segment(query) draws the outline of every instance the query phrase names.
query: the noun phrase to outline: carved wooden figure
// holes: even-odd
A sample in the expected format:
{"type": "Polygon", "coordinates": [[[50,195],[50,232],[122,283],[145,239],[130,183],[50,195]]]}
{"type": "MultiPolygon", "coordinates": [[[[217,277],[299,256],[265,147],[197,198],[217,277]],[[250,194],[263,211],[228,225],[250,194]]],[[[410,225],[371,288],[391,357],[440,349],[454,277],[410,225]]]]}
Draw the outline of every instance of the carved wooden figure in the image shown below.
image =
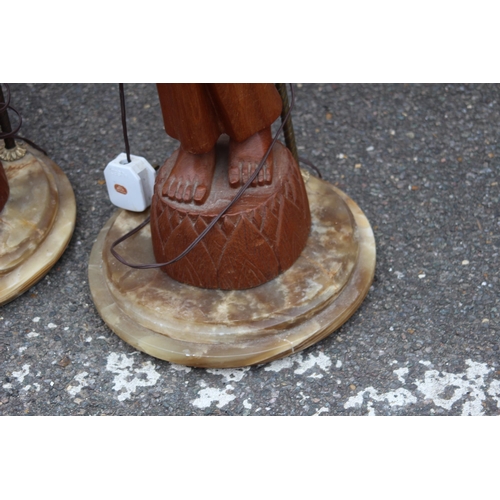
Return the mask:
{"type": "MultiPolygon", "coordinates": [[[[151,210],[152,241],[156,260],[163,263],[179,255],[225,207],[255,170],[272,142],[271,126],[281,113],[281,99],[273,84],[157,84],[166,132],[180,141],[180,147],[162,167],[157,177],[151,210]],[[218,139],[223,133],[230,137],[228,141],[218,139]]],[[[289,151],[277,142],[258,176],[243,196],[190,253],[178,262],[162,269],[177,281],[205,288],[242,289],[254,287],[274,278],[293,264],[305,246],[310,231],[310,215],[308,201],[299,168],[289,151]]]]}

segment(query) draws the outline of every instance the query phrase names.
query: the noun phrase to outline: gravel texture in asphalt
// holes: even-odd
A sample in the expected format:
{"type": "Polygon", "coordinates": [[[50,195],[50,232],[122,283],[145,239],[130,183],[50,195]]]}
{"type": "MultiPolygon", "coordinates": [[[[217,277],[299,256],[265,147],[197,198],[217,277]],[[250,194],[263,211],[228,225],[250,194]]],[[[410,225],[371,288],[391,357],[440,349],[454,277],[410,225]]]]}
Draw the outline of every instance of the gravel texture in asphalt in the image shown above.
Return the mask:
{"type": "MultiPolygon", "coordinates": [[[[99,231],[115,210],[108,198],[102,169],[123,150],[118,84],[79,85],[11,84],[12,104],[25,118],[20,134],[42,146],[70,179],[77,199],[76,229],[67,250],[47,276],[25,294],[0,308],[0,415],[500,415],[499,311],[500,191],[500,87],[496,85],[419,85],[297,84],[293,120],[300,155],[316,163],[326,179],[340,188],[358,203],[372,224],[377,242],[377,265],[374,283],[359,311],[335,333],[307,350],[269,364],[241,369],[195,369],[173,365],[134,350],[109,330],[95,310],[88,286],[87,269],[89,255],[99,231]]],[[[154,84],[131,84],[126,87],[129,134],[133,154],[144,156],[154,165],[161,165],[178,145],[165,134],[154,84]]]]}

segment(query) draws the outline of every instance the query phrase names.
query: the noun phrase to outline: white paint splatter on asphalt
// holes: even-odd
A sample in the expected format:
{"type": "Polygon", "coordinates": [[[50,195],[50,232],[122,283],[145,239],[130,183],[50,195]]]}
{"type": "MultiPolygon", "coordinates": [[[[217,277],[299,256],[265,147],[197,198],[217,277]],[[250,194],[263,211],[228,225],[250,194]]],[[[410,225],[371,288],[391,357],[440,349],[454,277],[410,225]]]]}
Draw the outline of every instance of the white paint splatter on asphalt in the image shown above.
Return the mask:
{"type": "Polygon", "coordinates": [[[75,376],[73,380],[77,384],[73,385],[69,385],[66,390],[71,396],[75,397],[82,389],[88,385],[85,379],[88,375],[88,372],[81,372],[75,376]]]}
{"type": "MultiPolygon", "coordinates": [[[[265,371],[271,371],[278,372],[286,368],[292,368],[294,362],[300,366],[293,372],[298,375],[302,375],[313,368],[317,367],[321,370],[328,372],[332,364],[332,360],[320,351],[316,356],[311,353],[304,359],[304,355],[302,353],[282,359],[274,361],[264,368],[265,371]]],[[[307,376],[313,378],[321,378],[324,376],[320,373],[314,372],[307,376]]]]}
{"type": "Polygon", "coordinates": [[[237,397],[229,392],[235,389],[231,384],[226,385],[226,387],[222,389],[211,387],[207,387],[207,384],[201,379],[200,384],[203,388],[198,393],[198,398],[192,401],[192,403],[196,408],[204,409],[209,407],[216,402],[216,405],[219,409],[223,407],[236,398],[237,397]]]}
{"type": "Polygon", "coordinates": [[[465,373],[454,374],[445,372],[441,373],[436,370],[429,370],[425,372],[424,379],[415,382],[419,391],[424,395],[425,399],[431,399],[435,405],[443,408],[447,410],[451,410],[452,406],[458,401],[468,395],[468,399],[463,402],[462,415],[467,416],[483,414],[482,402],[487,398],[482,388],[486,385],[484,378],[492,369],[488,368],[486,364],[473,362],[470,360],[465,361],[469,366],[465,373]],[[453,388],[453,393],[448,397],[444,397],[445,391],[451,391],[453,388]]]}
{"type": "MultiPolygon", "coordinates": [[[[29,374],[30,370],[30,365],[28,364],[24,364],[21,370],[12,372],[12,377],[14,377],[21,385],[24,381],[24,378],[29,374]]],[[[13,385],[9,382],[1,386],[5,389],[12,389],[13,385]]],[[[32,386],[28,385],[27,387],[29,388],[32,386]]]]}
{"type": "MultiPolygon", "coordinates": [[[[375,388],[371,386],[359,392],[344,404],[344,408],[361,408],[366,401],[367,414],[376,415],[374,403],[381,402],[386,402],[392,407],[398,406],[402,407],[422,401],[428,401],[439,407],[449,411],[456,405],[462,405],[461,412],[462,416],[479,416],[484,414],[483,403],[489,394],[500,409],[500,381],[494,379],[487,388],[486,377],[494,370],[485,364],[467,360],[468,368],[462,373],[455,373],[441,372],[431,369],[425,371],[423,379],[417,379],[413,382],[417,388],[415,394],[403,387],[396,390],[380,394],[375,388]]],[[[406,383],[406,379],[402,376],[408,374],[408,369],[404,367],[393,371],[400,382],[406,383]]],[[[432,366],[432,362],[421,360],[421,364],[427,367],[432,366]]]]}
{"type": "Polygon", "coordinates": [[[293,361],[292,357],[287,357],[272,362],[263,369],[266,371],[271,371],[278,372],[284,369],[291,368],[293,365],[293,361]]]}
{"type": "Polygon", "coordinates": [[[155,385],[160,377],[160,374],[155,370],[155,366],[149,361],[142,363],[139,368],[134,368],[134,359],[123,354],[111,353],[108,357],[106,369],[115,374],[113,389],[119,393],[117,398],[120,402],[131,398],[132,394],[140,387],[151,386],[155,385]]]}
{"type": "Polygon", "coordinates": [[[396,370],[394,370],[394,372],[397,376],[400,382],[405,383],[405,380],[404,375],[408,374],[409,370],[409,369],[404,367],[396,370]]]}
{"type": "MultiPolygon", "coordinates": [[[[224,388],[209,387],[204,380],[199,381],[202,388],[198,393],[198,398],[190,402],[196,407],[202,409],[210,407],[213,403],[217,403],[216,406],[220,409],[235,399],[237,397],[231,392],[234,391],[234,386],[230,383],[236,383],[241,381],[250,369],[248,366],[243,368],[233,369],[207,369],[207,373],[220,376],[222,377],[223,381],[226,385],[224,388]]],[[[243,404],[246,409],[250,409],[252,405],[246,399],[243,404]]]]}
{"type": "Polygon", "coordinates": [[[12,376],[17,379],[18,382],[22,384],[24,380],[24,379],[29,373],[30,369],[30,365],[28,364],[24,364],[21,370],[12,372],[12,376]]]}
{"type": "Polygon", "coordinates": [[[313,416],[318,416],[322,414],[323,413],[329,412],[329,409],[325,407],[321,407],[313,416]]]}
{"type": "MultiPolygon", "coordinates": [[[[209,408],[214,402],[219,409],[236,399],[237,395],[234,394],[236,384],[242,380],[250,369],[249,367],[234,369],[208,369],[207,372],[211,374],[221,376],[225,387],[210,387],[203,379],[200,383],[202,388],[198,391],[198,397],[190,402],[196,407],[202,409],[209,408]]],[[[316,355],[310,353],[306,358],[302,353],[274,361],[264,367],[264,371],[269,371],[278,372],[284,369],[293,369],[294,366],[299,365],[293,372],[298,375],[305,375],[309,378],[322,378],[323,374],[318,371],[328,372],[332,364],[331,359],[321,352],[316,355]]],[[[252,408],[251,403],[247,399],[242,402],[244,408],[248,410],[252,408]]],[[[304,401],[310,397],[301,393],[303,400],[304,401]]]]}
{"type": "Polygon", "coordinates": [[[349,399],[343,407],[347,409],[351,407],[362,407],[364,396],[366,395],[372,400],[367,402],[368,415],[375,416],[375,411],[373,405],[373,401],[382,402],[386,401],[391,406],[404,406],[408,404],[417,402],[417,398],[410,393],[407,389],[400,388],[395,391],[392,391],[381,394],[374,388],[370,386],[349,399]]]}
{"type": "Polygon", "coordinates": [[[173,369],[175,371],[181,372],[188,373],[192,371],[192,367],[181,365],[175,364],[171,364],[171,369],[173,369]]]}
{"type": "MultiPolygon", "coordinates": [[[[315,356],[311,352],[306,359],[301,359],[297,358],[296,360],[299,366],[294,372],[295,374],[302,375],[307,371],[317,366],[317,367],[326,372],[327,372],[332,364],[331,360],[323,353],[319,352],[317,356],[315,356]]],[[[317,378],[321,378],[324,376],[321,374],[314,373],[308,376],[310,377],[317,378]]]]}
{"type": "Polygon", "coordinates": [[[489,389],[487,390],[487,394],[491,396],[496,402],[498,408],[500,408],[500,380],[493,380],[490,385],[489,389]]]}
{"type": "Polygon", "coordinates": [[[245,368],[233,369],[207,369],[207,372],[216,375],[220,375],[223,377],[223,381],[227,383],[230,382],[237,382],[241,381],[245,374],[250,368],[246,366],[245,368]]]}

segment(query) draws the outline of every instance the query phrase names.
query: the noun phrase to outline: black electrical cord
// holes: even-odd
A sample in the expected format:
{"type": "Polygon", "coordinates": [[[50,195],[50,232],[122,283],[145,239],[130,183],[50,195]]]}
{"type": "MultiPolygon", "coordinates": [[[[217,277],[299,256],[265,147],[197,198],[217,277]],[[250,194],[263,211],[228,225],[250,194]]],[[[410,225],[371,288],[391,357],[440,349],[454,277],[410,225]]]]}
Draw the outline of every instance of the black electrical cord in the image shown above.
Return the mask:
{"type": "Polygon", "coordinates": [[[0,139],[4,139],[7,149],[12,149],[15,147],[14,136],[20,130],[22,123],[22,118],[19,112],[10,105],[11,96],[9,84],[4,84],[6,89],[7,97],[4,97],[2,89],[0,85],[0,139]],[[17,115],[18,123],[14,130],[12,128],[8,113],[9,109],[17,115]]]}
{"type": "Polygon", "coordinates": [[[308,160],[304,158],[299,156],[299,161],[302,163],[304,163],[313,169],[316,173],[318,177],[318,178],[323,179],[323,177],[320,170],[314,164],[308,160]]]}
{"type": "Polygon", "coordinates": [[[121,112],[122,126],[124,138],[127,160],[128,163],[131,163],[130,148],[128,137],[127,129],[126,114],[125,95],[124,90],[124,84],[120,82],[119,86],[120,98],[121,112]]]}
{"type": "Polygon", "coordinates": [[[2,89],[2,84],[0,84],[0,139],[4,139],[6,149],[12,149],[16,148],[15,139],[23,141],[27,143],[47,156],[47,152],[30,140],[26,138],[22,137],[16,134],[21,128],[23,121],[21,113],[10,105],[11,96],[10,87],[8,84],[4,84],[8,96],[5,99],[2,89]],[[8,113],[8,109],[15,113],[18,119],[18,125],[12,130],[11,124],[8,113]]]}
{"type": "MultiPolygon", "coordinates": [[[[184,251],[176,257],[168,262],[152,264],[132,264],[128,262],[116,252],[115,247],[139,231],[150,222],[150,215],[138,226],[126,234],[115,241],[111,246],[110,251],[115,258],[123,264],[135,269],[151,269],[160,268],[177,262],[187,255],[206,235],[223,216],[230,210],[256,178],[261,170],[291,115],[295,102],[295,96],[292,84],[290,84],[291,96],[291,102],[288,110],[266,153],[261,160],[257,168],[231,201],[210,223],[184,251]]],[[[306,160],[304,162],[311,166],[321,175],[316,167],[306,160]]],[[[124,115],[122,112],[122,123],[124,123],[124,115]]],[[[126,137],[126,131],[124,128],[124,134],[126,137]]]]}

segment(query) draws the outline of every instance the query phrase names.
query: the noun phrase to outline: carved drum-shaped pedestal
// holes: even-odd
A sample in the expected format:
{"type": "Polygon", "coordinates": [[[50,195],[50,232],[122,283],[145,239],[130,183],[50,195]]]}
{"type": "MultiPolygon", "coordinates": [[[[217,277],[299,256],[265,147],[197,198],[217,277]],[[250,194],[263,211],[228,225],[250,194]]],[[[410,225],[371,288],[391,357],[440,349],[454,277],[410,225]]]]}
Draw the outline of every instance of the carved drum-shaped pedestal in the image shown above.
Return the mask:
{"type": "MultiPolygon", "coordinates": [[[[209,289],[237,290],[255,287],[271,280],[292,266],[305,247],[310,231],[311,219],[307,195],[299,168],[288,149],[277,142],[273,150],[274,167],[272,184],[264,186],[250,187],[238,201],[209,232],[199,244],[181,260],[162,269],[172,278],[182,283],[209,289]]],[[[227,168],[227,145],[217,144],[217,163],[209,196],[203,205],[179,203],[162,196],[163,186],[176,160],[177,152],[164,164],[157,176],[151,211],[151,230],[154,253],[157,262],[167,262],[182,253],[235,196],[238,191],[229,186],[227,168]]]]}

